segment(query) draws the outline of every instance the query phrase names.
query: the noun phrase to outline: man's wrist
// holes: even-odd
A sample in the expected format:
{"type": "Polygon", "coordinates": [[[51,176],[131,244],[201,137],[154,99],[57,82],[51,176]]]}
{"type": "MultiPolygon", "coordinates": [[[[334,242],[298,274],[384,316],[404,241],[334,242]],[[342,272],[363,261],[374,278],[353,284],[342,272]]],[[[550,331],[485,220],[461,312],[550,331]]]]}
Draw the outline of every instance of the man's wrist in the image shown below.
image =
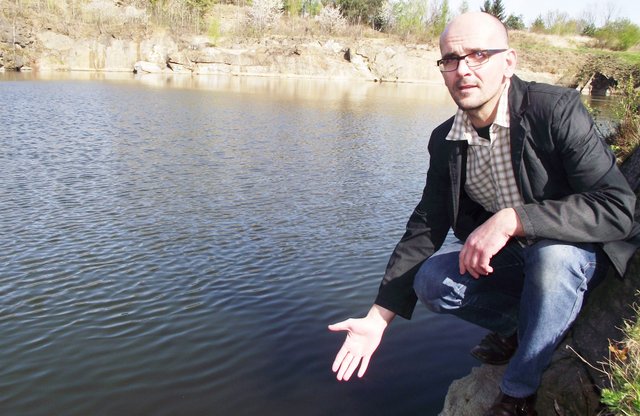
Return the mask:
{"type": "Polygon", "coordinates": [[[367,317],[372,319],[378,321],[386,327],[394,318],[396,315],[395,313],[379,305],[374,304],[368,312],[367,317]]]}
{"type": "Polygon", "coordinates": [[[511,208],[505,208],[498,212],[502,219],[499,223],[505,227],[505,234],[511,237],[517,237],[524,236],[524,232],[523,228],[522,223],[515,209],[511,208]]]}

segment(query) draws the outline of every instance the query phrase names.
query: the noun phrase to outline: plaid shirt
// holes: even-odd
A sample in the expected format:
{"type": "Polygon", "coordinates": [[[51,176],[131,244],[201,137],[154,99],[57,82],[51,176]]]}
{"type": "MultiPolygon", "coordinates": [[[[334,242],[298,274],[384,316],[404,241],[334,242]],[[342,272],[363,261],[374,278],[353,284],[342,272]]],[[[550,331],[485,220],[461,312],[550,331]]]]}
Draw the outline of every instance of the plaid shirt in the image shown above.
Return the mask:
{"type": "Polygon", "coordinates": [[[490,140],[481,138],[471,124],[466,113],[459,108],[456,114],[453,125],[446,139],[454,141],[466,140],[468,144],[465,191],[475,201],[480,204],[489,212],[496,212],[501,209],[523,205],[524,201],[519,193],[511,163],[509,134],[510,130],[510,123],[508,103],[508,96],[509,84],[507,84],[499,101],[496,117],[490,128],[490,140]]]}

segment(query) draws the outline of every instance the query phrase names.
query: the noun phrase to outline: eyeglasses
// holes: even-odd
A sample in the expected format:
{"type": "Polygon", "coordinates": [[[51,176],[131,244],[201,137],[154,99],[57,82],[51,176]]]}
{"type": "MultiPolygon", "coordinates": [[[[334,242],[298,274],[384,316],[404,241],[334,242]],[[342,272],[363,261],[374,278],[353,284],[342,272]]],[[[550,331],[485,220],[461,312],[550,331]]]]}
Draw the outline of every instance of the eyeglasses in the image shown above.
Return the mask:
{"type": "Polygon", "coordinates": [[[477,67],[487,62],[492,55],[506,51],[509,49],[487,49],[483,50],[478,50],[462,56],[451,56],[443,58],[437,61],[437,65],[441,72],[449,72],[458,70],[460,60],[465,60],[468,67],[477,67]]]}

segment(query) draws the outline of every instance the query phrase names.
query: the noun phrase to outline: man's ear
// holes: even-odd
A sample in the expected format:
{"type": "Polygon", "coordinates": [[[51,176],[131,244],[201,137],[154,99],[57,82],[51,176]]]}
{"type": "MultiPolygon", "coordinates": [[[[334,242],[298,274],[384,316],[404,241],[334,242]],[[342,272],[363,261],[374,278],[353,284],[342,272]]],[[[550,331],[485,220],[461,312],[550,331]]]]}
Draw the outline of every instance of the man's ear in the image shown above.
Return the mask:
{"type": "Polygon", "coordinates": [[[505,77],[510,78],[512,77],[515,71],[516,66],[517,62],[517,54],[515,50],[510,48],[504,53],[506,54],[505,59],[505,66],[504,73],[505,77]]]}

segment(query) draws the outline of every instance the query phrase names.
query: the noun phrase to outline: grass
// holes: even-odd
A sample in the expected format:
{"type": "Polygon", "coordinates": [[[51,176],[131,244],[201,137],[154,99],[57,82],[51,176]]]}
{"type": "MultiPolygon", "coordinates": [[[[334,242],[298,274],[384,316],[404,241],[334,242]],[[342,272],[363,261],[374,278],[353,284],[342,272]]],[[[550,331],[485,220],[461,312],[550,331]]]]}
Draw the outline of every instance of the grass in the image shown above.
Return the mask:
{"type": "MultiPolygon", "coordinates": [[[[624,340],[620,343],[611,344],[609,348],[608,374],[611,387],[601,390],[601,401],[609,408],[602,416],[640,416],[640,321],[632,322],[627,321],[624,326],[624,340]]],[[[636,306],[636,315],[640,314],[640,310],[636,306]]]]}

